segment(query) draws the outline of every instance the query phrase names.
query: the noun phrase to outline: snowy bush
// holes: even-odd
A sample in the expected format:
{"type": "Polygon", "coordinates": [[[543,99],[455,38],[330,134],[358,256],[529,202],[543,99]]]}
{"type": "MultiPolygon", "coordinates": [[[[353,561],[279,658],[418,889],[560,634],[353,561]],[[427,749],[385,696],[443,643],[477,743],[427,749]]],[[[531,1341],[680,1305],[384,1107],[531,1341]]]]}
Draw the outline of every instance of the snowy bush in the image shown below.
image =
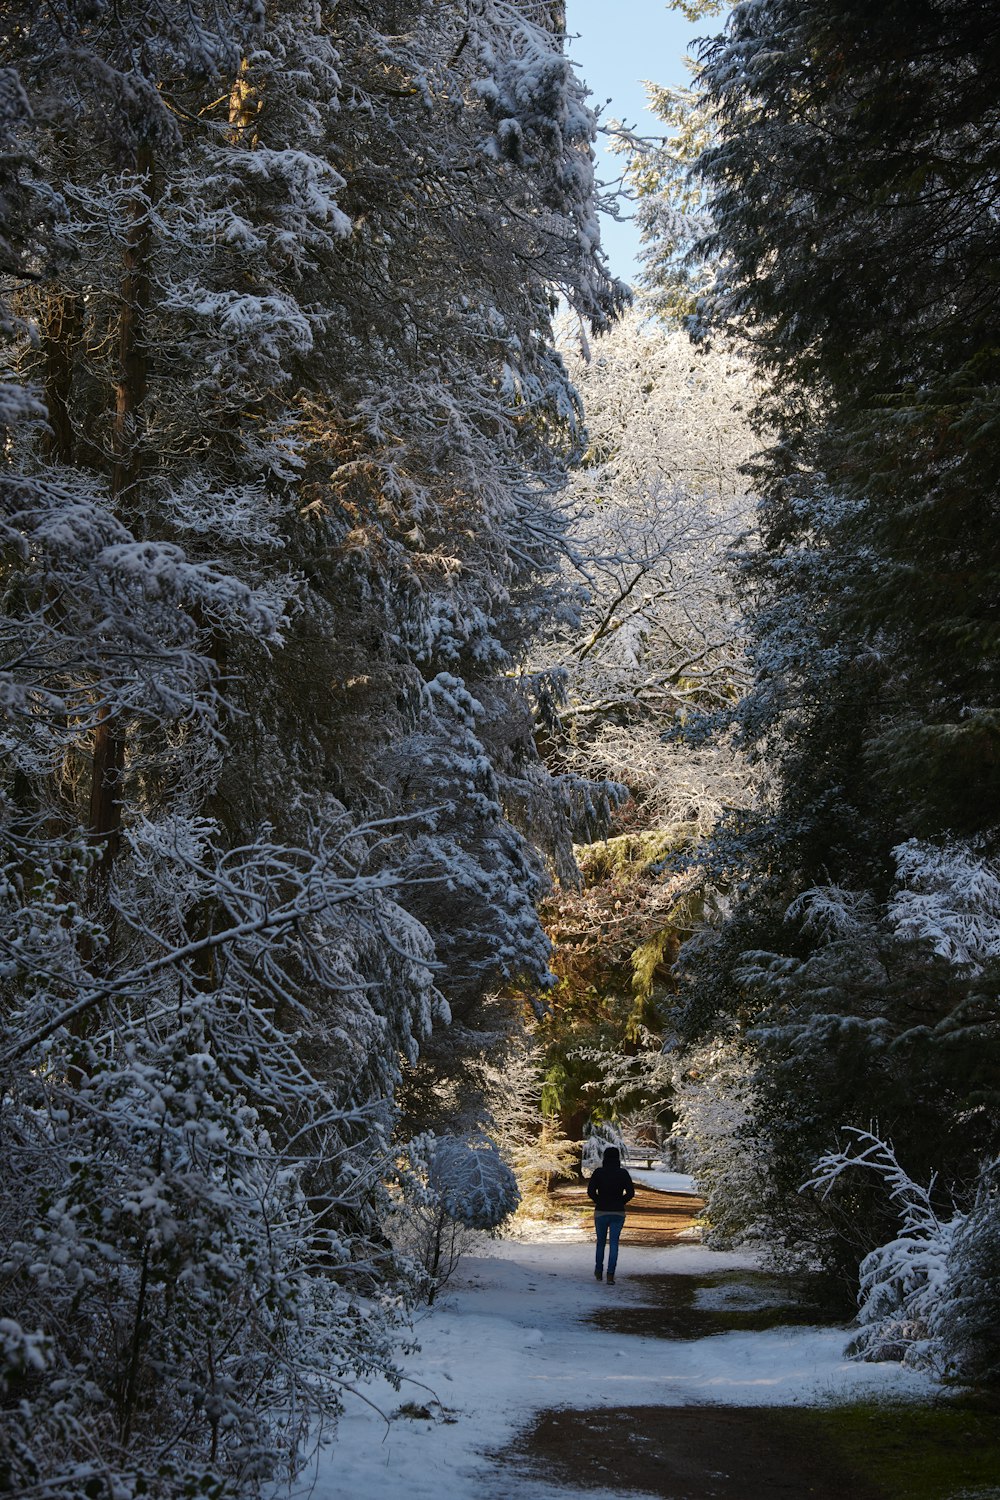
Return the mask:
{"type": "Polygon", "coordinates": [[[760,1214],[767,1166],[765,1149],[756,1134],[755,1117],[756,1098],[753,1055],[745,1041],[734,1033],[672,1055],[676,1122],[671,1135],[680,1147],[686,1167],[707,1199],[705,1215],[709,1243],[725,1246],[761,1238],[760,1214]]]}
{"type": "Polygon", "coordinates": [[[844,1172],[861,1167],[879,1174],[901,1218],[900,1234],[866,1255],[859,1270],[859,1330],[848,1351],[865,1360],[895,1359],[915,1368],[930,1367],[943,1374],[970,1380],[996,1380],[1000,1374],[1000,1198],[998,1191],[998,1162],[982,1171],[972,1210],[943,1217],[933,1205],[933,1180],[927,1189],[914,1182],[900,1165],[892,1146],[868,1131],[852,1130],[858,1146],[823,1157],[808,1187],[827,1192],[844,1172]]]}
{"type": "Polygon", "coordinates": [[[473,1242],[476,1232],[495,1231],[518,1207],[520,1195],[515,1175],[492,1142],[485,1139],[469,1140],[454,1136],[426,1134],[407,1144],[400,1172],[400,1194],[393,1223],[396,1244],[420,1263],[428,1279],[428,1302],[433,1302],[437,1290],[447,1282],[464,1250],[473,1242]]]}
{"type": "Polygon", "coordinates": [[[560,1131],[558,1121],[541,1113],[543,1082],[541,1049],[530,1036],[518,1035],[508,1043],[506,1055],[501,1063],[483,1065],[483,1078],[488,1116],[488,1133],[515,1174],[521,1199],[518,1216],[545,1213],[549,1205],[548,1190],[553,1182],[574,1175],[579,1159],[579,1147],[560,1131]]]}
{"type": "Polygon", "coordinates": [[[949,1258],[948,1295],[936,1320],[952,1372],[961,1380],[1000,1382],[1000,1162],[995,1162],[980,1175],[971,1211],[956,1225],[949,1258]]]}
{"type": "Polygon", "coordinates": [[[516,1209],[519,1195],[513,1172],[503,1161],[496,1147],[490,1142],[473,1144],[448,1136],[436,1139],[429,1156],[428,1185],[446,1214],[467,1227],[482,1230],[494,1230],[516,1209]]]}
{"type": "Polygon", "coordinates": [[[605,1121],[588,1127],[584,1137],[582,1151],[582,1169],[584,1173],[591,1173],[601,1166],[604,1152],[609,1146],[619,1150],[623,1164],[627,1162],[627,1150],[623,1137],[612,1122],[605,1121]]]}
{"type": "MultiPolygon", "coordinates": [[[[29,905],[14,905],[14,871],[0,889],[0,915],[8,933],[19,916],[30,939],[4,963],[2,995],[13,1024],[0,1028],[0,1153],[6,1165],[0,1208],[0,1277],[7,1314],[0,1344],[0,1383],[14,1399],[5,1411],[4,1462],[13,1489],[40,1484],[55,1453],[71,1479],[44,1487],[51,1493],[184,1493],[188,1485],[254,1487],[295,1473],[317,1420],[336,1417],[344,1382],[366,1368],[393,1375],[399,1296],[377,1220],[386,1161],[385,1106],[346,1105],[306,1067],[269,998],[279,990],[290,1004],[302,978],[300,935],[353,931],[355,945],[372,922],[387,876],[364,877],[329,843],[319,858],[266,844],[219,858],[209,823],[171,841],[134,828],[135,862],[124,857],[113,893],[120,958],[97,973],[74,969],[86,955],[71,945],[70,868],[63,866],[61,890],[41,882],[29,905]],[[214,897],[217,930],[185,945],[182,935],[207,885],[214,897]],[[38,965],[39,942],[61,929],[48,961],[76,979],[73,1000],[38,965]],[[215,987],[205,986],[206,957],[218,967],[215,987]]],[[[363,1035],[360,977],[350,975],[345,941],[326,951],[325,981],[337,984],[363,1035]]],[[[106,930],[93,921],[86,930],[96,951],[107,952],[106,930]]]]}

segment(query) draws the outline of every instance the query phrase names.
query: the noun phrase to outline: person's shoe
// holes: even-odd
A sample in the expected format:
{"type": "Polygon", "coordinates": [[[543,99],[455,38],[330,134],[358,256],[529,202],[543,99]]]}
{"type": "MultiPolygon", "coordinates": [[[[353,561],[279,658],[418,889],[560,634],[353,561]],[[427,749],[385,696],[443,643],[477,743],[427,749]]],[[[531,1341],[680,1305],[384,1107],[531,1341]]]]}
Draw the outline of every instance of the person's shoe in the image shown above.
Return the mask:
{"type": "Polygon", "coordinates": [[[608,1285],[615,1285],[615,1279],[614,1275],[609,1273],[606,1279],[608,1285]]]}
{"type": "Polygon", "coordinates": [[[601,1281],[603,1278],[603,1272],[601,1268],[595,1268],[594,1276],[596,1280],[601,1281]]]}

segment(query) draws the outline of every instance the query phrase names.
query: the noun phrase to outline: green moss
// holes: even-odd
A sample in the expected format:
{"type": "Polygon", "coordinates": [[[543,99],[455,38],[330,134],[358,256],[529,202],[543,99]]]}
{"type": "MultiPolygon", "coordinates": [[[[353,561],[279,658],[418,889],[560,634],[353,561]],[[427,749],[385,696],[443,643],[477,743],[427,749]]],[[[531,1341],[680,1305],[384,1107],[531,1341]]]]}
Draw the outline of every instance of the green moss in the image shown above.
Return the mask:
{"type": "Polygon", "coordinates": [[[633,976],[633,986],[640,1001],[651,996],[658,973],[675,959],[678,947],[678,934],[672,926],[660,930],[650,939],[635,949],[632,954],[633,976]]]}
{"type": "Polygon", "coordinates": [[[692,842],[693,825],[680,824],[670,828],[639,832],[616,836],[600,842],[576,849],[576,858],[587,884],[592,886],[627,874],[646,870],[692,842]]]}
{"type": "Polygon", "coordinates": [[[1000,1495],[1000,1404],[995,1397],[964,1394],[939,1398],[933,1403],[866,1402],[798,1410],[794,1417],[814,1430],[818,1438],[828,1441],[847,1464],[883,1489],[888,1500],[978,1500],[993,1500],[1000,1495]]]}

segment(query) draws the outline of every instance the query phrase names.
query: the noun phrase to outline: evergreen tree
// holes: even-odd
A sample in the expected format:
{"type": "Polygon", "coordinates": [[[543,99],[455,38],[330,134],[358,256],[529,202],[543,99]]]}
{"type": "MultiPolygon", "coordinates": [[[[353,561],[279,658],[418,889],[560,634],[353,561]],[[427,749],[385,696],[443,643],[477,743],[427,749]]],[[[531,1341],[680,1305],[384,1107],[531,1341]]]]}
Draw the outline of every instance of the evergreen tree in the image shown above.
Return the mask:
{"type": "Polygon", "coordinates": [[[831,1260],[854,1265],[864,1249],[861,1200],[810,1205],[796,1191],[841,1124],[881,1127],[913,1175],[961,1195],[996,1148],[997,1033],[990,1000],[997,977],[989,962],[977,973],[884,927],[909,885],[904,852],[914,838],[943,856],[957,838],[973,860],[994,855],[997,836],[996,512],[997,414],[994,171],[997,135],[996,16],[985,4],[768,4],[736,6],[722,36],[701,51],[702,83],[718,136],[699,159],[714,227],[703,248],[717,269],[701,310],[704,330],[724,328],[745,342],[765,390],[757,420],[769,443],[752,470],[761,499],[759,540],[741,568],[756,681],[737,713],[746,747],[760,757],[768,780],[754,815],[731,822],[715,856],[743,885],[734,915],[692,961],[685,1024],[693,1036],[728,1016],[750,1031],[757,1058],[755,1132],[769,1154],[771,1218],[793,1243],[819,1242],[831,1260]]]}

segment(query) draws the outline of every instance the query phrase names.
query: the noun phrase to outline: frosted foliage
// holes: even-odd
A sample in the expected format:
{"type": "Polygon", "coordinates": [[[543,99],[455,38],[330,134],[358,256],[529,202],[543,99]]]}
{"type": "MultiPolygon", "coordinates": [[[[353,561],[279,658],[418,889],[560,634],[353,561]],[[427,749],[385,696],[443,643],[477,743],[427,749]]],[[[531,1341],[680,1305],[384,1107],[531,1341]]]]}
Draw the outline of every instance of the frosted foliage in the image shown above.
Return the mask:
{"type": "Polygon", "coordinates": [[[180,482],[174,490],[164,496],[164,504],[173,525],[181,535],[191,533],[212,538],[225,547],[235,546],[245,553],[258,549],[282,548],[284,544],[279,527],[279,509],[273,495],[260,483],[214,488],[209,482],[191,477],[180,482]]]}
{"type": "Polygon", "coordinates": [[[585,747],[567,749],[567,763],[626,785],[641,799],[647,821],[665,827],[687,823],[698,837],[709,833],[725,812],[748,804],[754,788],[753,770],[736,749],[726,742],[681,751],[669,748],[656,724],[644,722],[627,728],[611,723],[603,723],[585,747]]]}
{"type": "MultiPolygon", "coordinates": [[[[540,216],[539,229],[548,236],[564,236],[573,258],[572,271],[561,284],[569,304],[601,326],[608,304],[603,257],[599,255],[600,233],[596,210],[594,168],[591,145],[596,137],[596,118],[587,101],[588,92],[564,54],[561,34],[552,29],[551,20],[537,5],[508,3],[504,0],[486,0],[464,19],[485,74],[474,85],[490,116],[492,135],[483,143],[490,154],[520,166],[546,162],[557,186],[548,212],[540,216]]],[[[613,300],[620,301],[625,289],[618,288],[613,300]]]]}
{"type": "Polygon", "coordinates": [[[429,1303],[449,1278],[465,1250],[473,1243],[477,1231],[494,1231],[515,1212],[521,1199],[516,1177],[493,1142],[485,1138],[465,1138],[454,1135],[437,1135],[427,1132],[408,1143],[401,1161],[395,1211],[389,1225],[395,1244],[419,1263],[426,1275],[426,1293],[429,1303]]]}
{"type": "Polygon", "coordinates": [[[612,1146],[619,1151],[623,1164],[627,1165],[628,1154],[624,1139],[613,1123],[608,1120],[591,1128],[584,1138],[581,1157],[581,1168],[586,1173],[591,1173],[602,1165],[604,1151],[612,1146]]]}
{"type": "Polygon", "coordinates": [[[229,289],[217,293],[187,282],[166,288],[160,311],[177,327],[190,326],[207,365],[204,382],[196,381],[192,389],[214,389],[219,381],[244,389],[258,383],[283,384],[290,378],[286,366],[296,356],[306,355],[312,347],[312,332],[308,320],[291,297],[246,295],[229,289]]]}
{"type": "Polygon", "coordinates": [[[4,1381],[16,1383],[20,1399],[7,1430],[11,1459],[24,1487],[57,1451],[74,1479],[47,1487],[68,1497],[95,1476],[119,1471],[122,1431],[155,1400],[155,1428],[165,1455],[160,1482],[181,1488],[186,1457],[202,1445],[220,1467],[237,1467],[249,1484],[295,1471],[307,1412],[335,1414],[346,1370],[391,1366],[386,1299],[381,1313],[358,1322],[356,1276],[376,1271],[378,1251],[355,1233],[348,1243],[324,1218],[322,1205],[350,1201],[361,1160],[349,1143],[364,1123],[344,1112],[315,1110],[314,1087],[264,1013],[252,1006],[188,995],[140,1034],[115,1026],[82,1048],[54,1042],[34,1085],[6,1096],[2,1145],[8,1170],[0,1228],[0,1257],[6,1279],[18,1282],[18,1321],[34,1332],[26,1347],[6,1330],[4,1381]],[[291,1080],[297,1079],[303,1127],[292,1152],[277,1146],[265,1121],[279,1125],[275,1104],[292,1101],[291,1080]],[[326,1161],[326,1183],[304,1184],[309,1162],[326,1161]],[[254,1369],[257,1397],[251,1405],[243,1395],[246,1370],[254,1369]],[[316,1257],[325,1259],[334,1275],[316,1275],[316,1257]],[[27,1364],[35,1379],[22,1385],[17,1374],[27,1364]]]}
{"type": "Polygon", "coordinates": [[[947,1351],[949,1368],[960,1378],[973,1382],[995,1382],[1000,1376],[1000,1162],[995,1161],[980,1173],[970,1211],[956,1227],[950,1252],[948,1294],[937,1321],[947,1351]]]}
{"type": "MultiPolygon", "coordinates": [[[[122,921],[139,937],[192,949],[192,956],[224,946],[227,985],[270,1004],[286,1004],[324,1056],[326,1076],[339,1079],[356,1099],[389,1094],[397,1076],[400,1055],[413,1057],[435,1018],[446,1019],[447,1009],[433,984],[434,948],[424,928],[393,899],[403,881],[391,868],[365,868],[372,832],[352,823],[330,802],[305,847],[298,849],[269,838],[265,827],[248,846],[222,849],[219,829],[207,820],[172,816],[155,824],[142,819],[126,831],[133,858],[122,861],[113,895],[122,921]],[[186,924],[194,904],[211,896],[224,921],[210,939],[185,945],[186,924]],[[329,1009],[310,998],[316,991],[330,997],[329,1009]],[[371,982],[376,974],[388,987],[371,982]]],[[[140,981],[125,972],[118,985],[127,990],[140,981]]]]}
{"type": "MultiPolygon", "coordinates": [[[[219,830],[206,818],[176,817],[135,821],[109,893],[117,940],[71,896],[73,870],[65,862],[26,899],[16,865],[0,885],[4,994],[13,1028],[4,1035],[3,1155],[9,1165],[0,1212],[0,1262],[18,1282],[17,1322],[40,1333],[27,1351],[10,1332],[8,1381],[27,1358],[45,1361],[45,1379],[25,1400],[14,1438],[19,1472],[31,1475],[49,1441],[70,1456],[84,1480],[112,1458],[122,1427],[146,1409],[155,1383],[160,1442],[176,1448],[178,1463],[204,1440],[221,1468],[240,1467],[248,1483],[296,1471],[309,1425],[322,1411],[334,1416],[343,1379],[363,1368],[391,1369],[395,1292],[383,1280],[389,1268],[377,1241],[377,1206],[389,1155],[383,1131],[400,1052],[414,1049],[440,1005],[433,988],[427,935],[392,901],[393,874],[363,869],[371,832],[317,830],[307,850],[259,839],[245,848],[220,848],[219,830]],[[295,1016],[329,1082],[320,1083],[276,1019],[276,1008],[295,1016]],[[83,1357],[88,1371],[67,1406],[58,1391],[83,1357]],[[193,916],[210,898],[215,918],[199,935],[193,916]],[[332,996],[329,1016],[306,1003],[317,989],[332,996]],[[243,1395],[246,1370],[256,1370],[253,1404],[243,1395]],[[21,1056],[37,1060],[31,1070],[16,1069],[21,1056]],[[104,956],[88,973],[87,952],[104,956]],[[394,990],[405,1003],[384,1004],[394,990]]],[[[91,860],[80,850],[76,872],[81,890],[91,860]]]]}
{"type": "Polygon", "coordinates": [[[767,1176],[767,1149],[753,1125],[757,1098],[754,1082],[755,1061],[748,1044],[737,1036],[719,1037],[679,1054],[670,1054],[673,1067],[675,1124],[671,1136],[679,1145],[683,1162],[707,1200],[706,1216],[710,1242],[722,1245],[752,1241],[765,1232],[758,1221],[761,1187],[767,1176]]]}
{"type": "Polygon", "coordinates": [[[595,1132],[605,1139],[604,1144],[618,1146],[625,1162],[630,1152],[622,1143],[621,1131],[632,1141],[640,1132],[647,1139],[658,1134],[659,1122],[672,1094],[669,1062],[659,1050],[659,1037],[645,1026],[635,1026],[629,1040],[631,1045],[624,1051],[619,1036],[610,1036],[594,1045],[576,1044],[567,1049],[567,1060],[583,1068],[593,1082],[584,1085],[583,1096],[613,1118],[614,1126],[606,1119],[591,1125],[584,1149],[584,1161],[588,1160],[596,1147],[589,1144],[595,1132]]]}
{"type": "Polygon", "coordinates": [[[865,1360],[898,1359],[909,1366],[935,1368],[939,1373],[965,1379],[994,1378],[1000,1366],[1000,1346],[997,1341],[997,1272],[1000,1267],[1000,1199],[997,1192],[998,1162],[986,1166],[979,1177],[971,1210],[943,1217],[933,1201],[934,1182],[927,1189],[912,1180],[901,1166],[891,1145],[868,1131],[853,1129],[854,1146],[821,1158],[808,1186],[826,1193],[844,1173],[860,1168],[877,1172],[901,1218],[898,1236],[867,1255],[860,1266],[858,1332],[851,1351],[865,1360]]]}
{"type": "Polygon", "coordinates": [[[874,900],[869,893],[852,891],[833,885],[809,888],[787,907],[786,920],[800,921],[803,929],[827,943],[850,942],[869,937],[877,915],[877,910],[874,900]]]}
{"type": "Polygon", "coordinates": [[[429,1153],[428,1182],[430,1188],[439,1198],[447,1214],[470,1228],[491,1229],[498,1227],[517,1207],[520,1196],[515,1175],[492,1142],[471,1144],[456,1137],[437,1138],[429,1153]]]}
{"type": "Polygon", "coordinates": [[[1000,958],[1000,864],[982,857],[970,845],[957,843],[939,846],[911,839],[894,850],[899,887],[889,904],[888,917],[899,936],[927,945],[958,968],[977,975],[988,964],[1000,958]]]}
{"type": "Polygon", "coordinates": [[[210,725],[218,713],[213,666],[206,654],[206,628],[253,629],[266,641],[279,639],[275,599],[208,563],[194,562],[174,543],[137,540],[110,511],[107,495],[60,474],[43,482],[25,478],[6,483],[0,505],[0,538],[20,557],[19,586],[0,623],[0,695],[8,714],[27,716],[31,729],[11,728],[8,748],[24,765],[50,769],[64,745],[79,739],[81,726],[101,714],[140,714],[156,721],[201,719],[210,725]],[[62,607],[51,607],[57,594],[62,607]]]}
{"type": "Polygon", "coordinates": [[[550,645],[543,663],[563,674],[568,699],[560,715],[566,733],[561,747],[572,769],[622,781],[648,810],[647,822],[692,822],[704,831],[725,808],[747,805],[753,790],[749,770],[728,744],[707,752],[665,743],[666,731],[683,725],[692,712],[720,708],[749,681],[729,572],[729,553],[750,521],[751,501],[740,469],[755,448],[746,409],[755,394],[750,376],[737,358],[723,349],[697,353],[683,333],[652,323],[639,307],[589,347],[580,350],[570,328],[563,330],[567,362],[584,402],[589,444],[568,496],[574,554],[565,576],[576,589],[579,614],[550,645]]]}
{"type": "Polygon", "coordinates": [[[895,848],[897,888],[884,906],[870,893],[832,885],[813,886],[796,897],[786,910],[786,920],[797,925],[815,941],[805,961],[768,953],[745,953],[737,971],[744,981],[759,983],[786,995],[794,990],[815,994],[842,983],[845,960],[856,978],[864,977],[877,986],[885,985],[893,957],[892,949],[901,939],[939,957],[967,977],[975,977],[1000,956],[1000,869],[968,844],[937,845],[913,839],[895,848]]]}
{"type": "Polygon", "coordinates": [[[412,797],[432,811],[422,831],[411,834],[410,866],[416,878],[428,883],[426,894],[414,893],[415,908],[438,939],[439,956],[449,965],[449,980],[459,1001],[479,994],[491,980],[529,973],[539,983],[547,982],[549,947],[534,904],[547,882],[536,852],[505,817],[505,795],[492,758],[480,734],[484,708],[453,673],[438,673],[422,690],[419,731],[401,740],[387,759],[388,766],[400,765],[412,797]]]}
{"type": "Polygon", "coordinates": [[[696,348],[683,331],[655,322],[640,302],[608,333],[581,350],[570,326],[563,329],[569,367],[584,397],[590,442],[586,465],[573,483],[576,491],[602,498],[612,478],[619,485],[643,485],[655,478],[666,487],[681,486],[690,494],[700,496],[706,514],[702,535],[711,535],[712,521],[749,521],[752,501],[741,467],[752,456],[760,440],[751,429],[750,410],[761,393],[747,364],[722,344],[707,352],[696,348]]]}
{"type": "MultiPolygon", "coordinates": [[[[495,978],[547,979],[548,946],[534,906],[547,881],[536,830],[569,847],[570,794],[538,761],[532,688],[515,669],[564,594],[552,581],[566,526],[559,502],[580,413],[550,328],[552,288],[601,326],[622,302],[600,256],[593,202],[593,118],[547,7],[517,3],[318,7],[310,0],[172,0],[112,6],[11,1],[0,82],[0,420],[4,425],[0,503],[0,1213],[2,1485],[59,1499],[258,1493],[296,1476],[357,1373],[395,1374],[394,1351],[414,1272],[390,1247],[396,1085],[436,1027],[495,978]]],[[[497,1225],[517,1204],[513,1175],[488,1142],[442,1142],[408,1178],[435,1226],[497,1225]]]]}
{"type": "Polygon", "coordinates": [[[514,1172],[521,1195],[521,1214],[530,1213],[533,1206],[545,1206],[544,1195],[551,1179],[564,1177],[576,1167],[579,1159],[578,1146],[559,1131],[557,1123],[542,1115],[541,1104],[543,1087],[544,1053],[530,1035],[518,1034],[509,1040],[502,1063],[484,1063],[482,1074],[489,1115],[489,1135],[514,1172]]]}

